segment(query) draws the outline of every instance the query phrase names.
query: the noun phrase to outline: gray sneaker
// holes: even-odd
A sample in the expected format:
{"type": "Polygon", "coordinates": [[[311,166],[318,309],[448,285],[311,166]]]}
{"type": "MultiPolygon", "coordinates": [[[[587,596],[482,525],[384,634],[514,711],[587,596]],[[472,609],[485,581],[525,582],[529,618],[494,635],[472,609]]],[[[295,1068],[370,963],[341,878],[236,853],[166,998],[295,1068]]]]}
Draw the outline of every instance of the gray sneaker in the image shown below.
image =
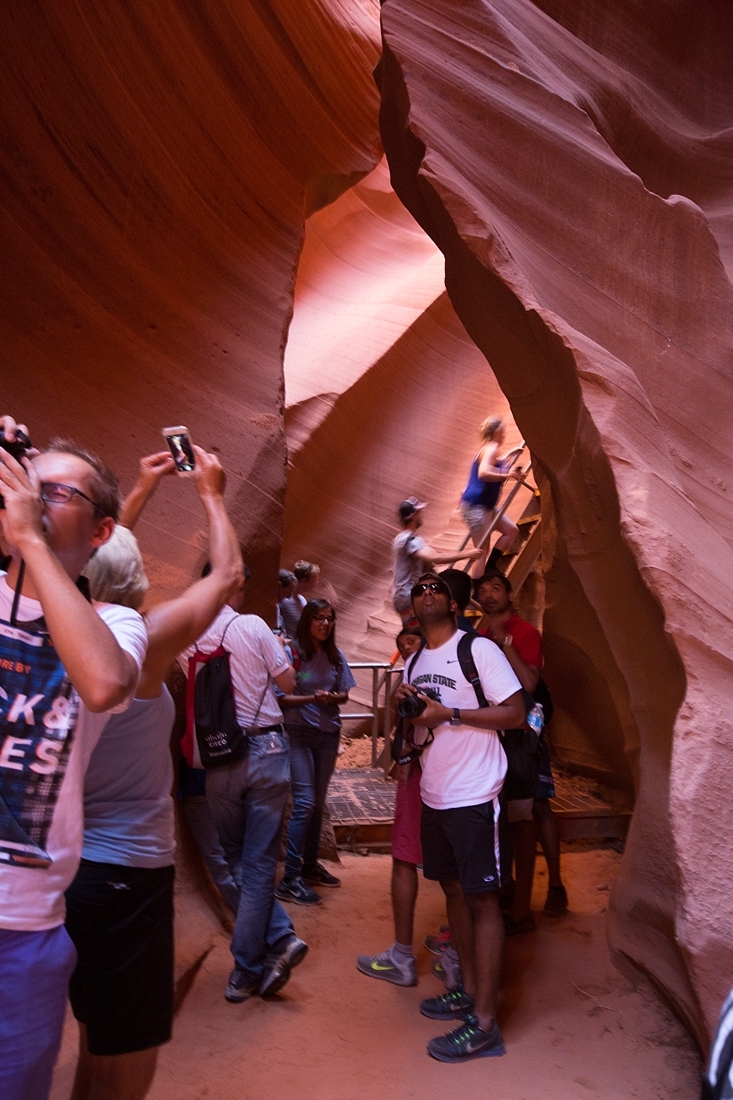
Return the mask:
{"type": "Polygon", "coordinates": [[[275,890],[275,897],[282,901],[304,905],[313,906],[321,904],[322,898],[305,883],[299,875],[292,878],[283,878],[275,890]]]}
{"type": "Polygon", "coordinates": [[[240,1003],[245,1001],[254,995],[258,992],[258,985],[251,985],[251,979],[248,979],[244,973],[235,966],[231,972],[228,984],[225,993],[225,999],[231,1003],[240,1003]]]}
{"type": "Polygon", "coordinates": [[[442,953],[440,958],[436,959],[431,968],[434,975],[444,982],[448,990],[452,990],[462,985],[462,975],[457,953],[454,948],[446,948],[442,953]]]}
{"type": "Polygon", "coordinates": [[[419,1005],[420,1013],[429,1018],[442,1020],[451,1019],[464,1019],[466,1015],[471,1013],[474,1007],[474,1000],[461,986],[437,997],[424,999],[419,1005]]]}
{"type": "Polygon", "coordinates": [[[283,952],[267,958],[259,988],[260,996],[267,996],[275,994],[284,987],[291,975],[292,969],[299,965],[304,959],[308,951],[308,945],[299,938],[294,936],[288,943],[283,952]]]}
{"type": "Polygon", "coordinates": [[[357,957],[357,968],[363,974],[401,986],[413,986],[417,984],[416,960],[414,956],[408,957],[392,956],[391,948],[383,953],[373,957],[364,955],[357,957]]]}
{"type": "Polygon", "coordinates": [[[427,1046],[428,1053],[435,1059],[445,1062],[463,1062],[476,1058],[504,1056],[505,1048],[502,1036],[497,1024],[493,1022],[489,1033],[483,1030],[475,1017],[469,1014],[465,1022],[444,1036],[440,1036],[430,1040],[427,1046]]]}

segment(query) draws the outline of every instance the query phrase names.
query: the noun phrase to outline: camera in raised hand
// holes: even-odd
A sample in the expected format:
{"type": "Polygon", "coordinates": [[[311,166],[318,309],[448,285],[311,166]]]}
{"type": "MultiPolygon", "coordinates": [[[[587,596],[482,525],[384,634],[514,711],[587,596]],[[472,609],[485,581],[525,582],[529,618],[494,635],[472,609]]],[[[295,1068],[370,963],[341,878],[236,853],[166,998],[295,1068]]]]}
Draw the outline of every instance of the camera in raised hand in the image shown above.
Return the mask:
{"type": "MultiPolygon", "coordinates": [[[[25,457],[32,448],[31,442],[28,436],[20,429],[16,429],[14,441],[6,440],[4,428],[0,427],[0,448],[9,454],[19,462],[25,457]]],[[[4,508],[4,499],[0,494],[0,508],[4,508]]]]}

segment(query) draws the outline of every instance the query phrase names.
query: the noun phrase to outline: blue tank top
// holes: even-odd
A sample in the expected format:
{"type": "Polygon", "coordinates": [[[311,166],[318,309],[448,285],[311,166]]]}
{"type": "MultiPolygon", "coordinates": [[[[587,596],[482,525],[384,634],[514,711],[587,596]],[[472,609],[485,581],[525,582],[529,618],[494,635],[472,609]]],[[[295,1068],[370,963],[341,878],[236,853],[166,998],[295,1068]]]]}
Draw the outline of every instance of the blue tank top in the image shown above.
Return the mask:
{"type": "Polygon", "coordinates": [[[462,496],[461,500],[471,506],[480,505],[489,510],[495,508],[504,480],[490,481],[483,481],[478,477],[479,461],[478,456],[473,461],[467,486],[462,496]]]}
{"type": "Polygon", "coordinates": [[[92,754],[84,783],[84,833],[82,857],[89,860],[142,868],[158,868],[172,865],[175,847],[173,801],[171,796],[173,770],[169,743],[175,712],[173,700],[165,684],[160,696],[153,699],[134,699],[124,712],[111,715],[92,754]]]}

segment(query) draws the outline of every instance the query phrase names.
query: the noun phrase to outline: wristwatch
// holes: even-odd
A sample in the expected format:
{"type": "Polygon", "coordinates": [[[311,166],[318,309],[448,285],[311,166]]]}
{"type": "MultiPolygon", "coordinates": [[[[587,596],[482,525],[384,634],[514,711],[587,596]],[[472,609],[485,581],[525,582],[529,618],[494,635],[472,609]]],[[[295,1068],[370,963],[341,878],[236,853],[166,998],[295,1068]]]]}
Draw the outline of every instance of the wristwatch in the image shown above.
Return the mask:
{"type": "Polygon", "coordinates": [[[460,714],[460,710],[457,708],[453,708],[453,716],[449,721],[449,725],[453,727],[457,727],[462,725],[460,714]]]}
{"type": "Polygon", "coordinates": [[[512,635],[508,634],[504,636],[504,638],[501,644],[502,650],[513,644],[513,639],[512,635]]]}

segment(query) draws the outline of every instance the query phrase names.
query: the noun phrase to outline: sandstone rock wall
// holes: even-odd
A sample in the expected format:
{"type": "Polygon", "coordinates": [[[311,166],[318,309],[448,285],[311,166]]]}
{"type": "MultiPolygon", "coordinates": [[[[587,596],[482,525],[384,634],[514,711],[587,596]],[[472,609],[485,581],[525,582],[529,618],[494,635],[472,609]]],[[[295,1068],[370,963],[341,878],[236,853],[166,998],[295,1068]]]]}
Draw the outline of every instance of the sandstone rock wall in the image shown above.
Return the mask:
{"type": "Polygon", "coordinates": [[[729,693],[733,610],[731,591],[733,520],[729,413],[731,394],[731,288],[725,265],[731,241],[731,12],[727,6],[509,0],[497,5],[437,0],[387,0],[382,8],[383,38],[381,130],[395,189],[445,254],[447,292],[466,329],[488,357],[541,470],[556,520],[543,549],[549,600],[545,621],[549,677],[568,664],[603,686],[602,706],[613,708],[637,782],[637,807],[622,872],[614,889],[610,928],[615,952],[652,977],[705,1043],[733,976],[728,790],[733,774],[729,693]]]}
{"type": "MultiPolygon", "coordinates": [[[[0,14],[0,83],[3,105],[2,175],[0,179],[0,244],[3,256],[0,308],[4,405],[28,421],[39,444],[53,434],[74,434],[106,456],[129,489],[138,456],[162,448],[161,427],[187,423],[196,442],[218,450],[229,473],[228,501],[254,573],[250,608],[271,616],[281,532],[286,456],[282,422],[282,359],[305,215],[332,199],[377,163],[380,153],[376,122],[377,94],[370,72],[378,56],[378,9],[372,0],[257,4],[163,0],[154,4],[7,3],[0,14]]],[[[178,591],[202,559],[202,516],[192,484],[167,481],[139,527],[158,592],[178,591]]]]}

